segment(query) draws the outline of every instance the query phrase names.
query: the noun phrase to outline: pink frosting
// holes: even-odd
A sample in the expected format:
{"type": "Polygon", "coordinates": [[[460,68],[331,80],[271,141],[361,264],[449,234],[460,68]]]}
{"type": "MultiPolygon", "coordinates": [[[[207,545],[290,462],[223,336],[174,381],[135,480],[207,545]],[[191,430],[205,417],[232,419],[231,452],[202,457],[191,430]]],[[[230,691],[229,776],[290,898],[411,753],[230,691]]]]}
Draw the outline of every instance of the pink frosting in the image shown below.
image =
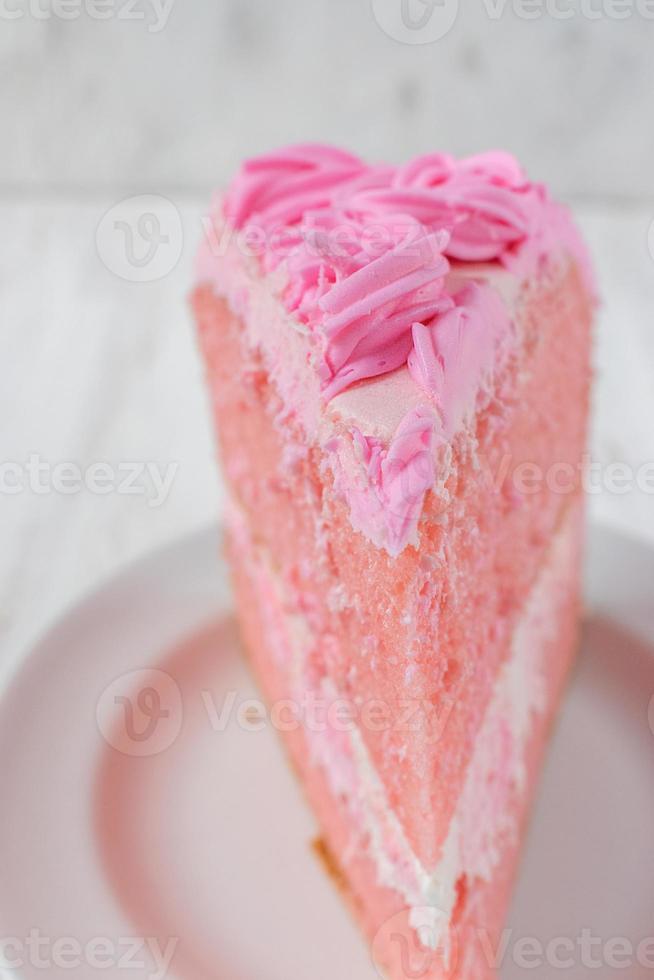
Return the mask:
{"type": "Polygon", "coordinates": [[[452,307],[428,323],[415,322],[412,328],[413,347],[408,358],[408,367],[412,376],[432,397],[440,409],[444,430],[450,438],[462,423],[467,408],[474,404],[476,391],[485,365],[492,363],[493,352],[507,325],[507,315],[502,302],[493,289],[470,282],[455,294],[452,307]]]}
{"type": "Polygon", "coordinates": [[[379,547],[383,547],[392,555],[398,555],[408,543],[416,540],[416,531],[426,493],[433,486],[435,478],[435,452],[439,439],[439,424],[432,409],[426,406],[411,410],[399,425],[388,446],[375,437],[366,436],[354,427],[351,442],[337,439],[327,446],[336,480],[336,489],[347,499],[353,526],[362,531],[379,547]]]}
{"type": "Polygon", "coordinates": [[[408,359],[409,373],[426,394],[425,403],[408,411],[389,441],[365,435],[356,427],[352,430],[352,449],[342,436],[326,446],[336,477],[337,490],[347,499],[353,525],[392,555],[397,555],[410,543],[415,543],[418,523],[427,491],[435,484],[437,449],[452,439],[475,407],[480,380],[486,367],[491,364],[500,343],[510,331],[507,311],[497,292],[489,286],[469,282],[456,292],[448,308],[429,323],[414,322],[412,333],[413,346],[408,359]]]}
{"type": "Polygon", "coordinates": [[[432,154],[416,158],[397,170],[389,187],[359,192],[355,205],[370,214],[391,210],[411,215],[428,227],[445,227],[452,233],[445,253],[452,258],[467,261],[487,261],[501,258],[508,249],[525,241],[531,230],[537,227],[545,197],[544,189],[528,182],[514,158],[505,153],[491,152],[458,161],[444,154],[432,154]]]}
{"type": "Polygon", "coordinates": [[[406,363],[412,346],[411,325],[417,319],[428,321],[451,306],[451,300],[443,293],[444,279],[449,267],[441,251],[448,236],[443,232],[422,235],[414,240],[405,240],[333,285],[320,299],[319,306],[323,314],[322,331],[325,339],[324,356],[321,372],[325,385],[325,397],[329,398],[356,381],[386,373],[406,363]]]}
{"type": "Polygon", "coordinates": [[[311,210],[330,207],[335,187],[364,173],[365,165],[354,156],[333,147],[309,144],[300,144],[246,161],[231,186],[225,201],[225,214],[234,226],[240,228],[253,219],[262,226],[275,229],[297,223],[311,210]]]}
{"type": "Polygon", "coordinates": [[[282,301],[319,341],[319,377],[327,400],[356,382],[395,370],[408,361],[413,376],[435,396],[449,383],[442,374],[466,355],[477,361],[476,345],[484,342],[478,301],[467,313],[465,307],[474,294],[460,295],[456,301],[443,288],[451,259],[461,262],[499,262],[510,267],[528,257],[536,261],[549,250],[548,231],[561,226],[544,186],[529,182],[514,157],[504,152],[490,152],[459,160],[439,152],[421,156],[400,167],[367,165],[351,154],[329,146],[302,144],[246,161],[225,196],[224,213],[229,222],[260,242],[264,267],[268,271],[284,266],[286,277],[282,301]]]}
{"type": "MultiPolygon", "coordinates": [[[[509,314],[497,291],[486,282],[490,262],[523,280],[539,272],[552,255],[571,254],[592,289],[586,253],[567,211],[551,201],[544,186],[528,181],[516,160],[505,152],[491,152],[459,160],[439,152],[420,156],[402,166],[368,165],[351,154],[329,146],[302,144],[246,161],[222,200],[222,221],[245,234],[249,253],[258,253],[261,270],[295,324],[301,325],[308,338],[308,370],[327,403],[334,397],[337,415],[353,387],[406,366],[416,386],[405,415],[389,438],[363,434],[353,420],[348,432],[327,440],[324,449],[340,490],[348,501],[353,525],[394,556],[415,539],[425,495],[434,484],[437,449],[452,438],[475,408],[483,377],[492,370],[502,338],[510,334],[509,314]],[[485,263],[486,274],[463,269],[468,263],[485,263]]],[[[236,248],[224,258],[217,279],[244,308],[251,283],[244,271],[248,265],[236,248]]],[[[205,248],[200,274],[211,274],[216,264],[205,248]]]]}

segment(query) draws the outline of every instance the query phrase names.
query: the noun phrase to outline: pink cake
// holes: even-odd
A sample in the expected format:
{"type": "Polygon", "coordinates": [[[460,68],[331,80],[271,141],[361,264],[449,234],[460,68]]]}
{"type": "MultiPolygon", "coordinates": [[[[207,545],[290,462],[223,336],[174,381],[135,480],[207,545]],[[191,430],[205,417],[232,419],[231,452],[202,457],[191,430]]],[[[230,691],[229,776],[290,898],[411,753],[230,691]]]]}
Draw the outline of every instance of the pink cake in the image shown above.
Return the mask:
{"type": "Polygon", "coordinates": [[[228,487],[227,536],[239,615],[249,654],[321,828],[321,844],[370,943],[374,963],[391,978],[490,978],[527,816],[548,732],[576,646],[583,511],[580,472],[586,430],[593,289],[586,257],[569,215],[504,152],[459,160],[433,153],[399,166],[369,165],[338,149],[305,144],[247,161],[227,192],[214,200],[198,262],[194,299],[228,487]]]}

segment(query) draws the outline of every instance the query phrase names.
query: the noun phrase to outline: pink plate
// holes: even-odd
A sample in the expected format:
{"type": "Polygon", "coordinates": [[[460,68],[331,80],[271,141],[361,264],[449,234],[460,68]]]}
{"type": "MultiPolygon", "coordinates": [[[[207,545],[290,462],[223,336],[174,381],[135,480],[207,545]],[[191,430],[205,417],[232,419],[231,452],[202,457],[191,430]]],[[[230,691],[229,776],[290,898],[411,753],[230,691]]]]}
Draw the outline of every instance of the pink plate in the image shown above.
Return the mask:
{"type": "MultiPolygon", "coordinates": [[[[0,936],[4,941],[4,979],[205,980],[370,980],[377,976],[368,951],[333,886],[315,860],[309,845],[316,830],[237,650],[225,572],[218,558],[218,533],[206,531],[141,561],[76,608],[48,633],[4,687],[0,707],[0,936]]],[[[645,980],[654,970],[654,782],[652,770],[654,751],[654,554],[642,545],[597,528],[591,535],[588,583],[589,612],[581,660],[554,739],[505,942],[498,952],[503,980],[573,978],[645,980]]]]}

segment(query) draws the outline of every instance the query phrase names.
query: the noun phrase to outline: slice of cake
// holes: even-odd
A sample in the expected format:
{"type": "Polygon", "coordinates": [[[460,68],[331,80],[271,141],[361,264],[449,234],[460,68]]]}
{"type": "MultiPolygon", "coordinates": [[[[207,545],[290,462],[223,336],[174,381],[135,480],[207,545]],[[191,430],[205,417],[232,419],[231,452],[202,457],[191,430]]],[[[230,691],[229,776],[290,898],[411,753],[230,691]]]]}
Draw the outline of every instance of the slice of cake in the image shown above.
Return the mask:
{"type": "Polygon", "coordinates": [[[401,166],[371,165],[330,146],[300,145],[247,161],[224,196],[215,199],[198,262],[194,302],[229,492],[227,538],[240,620],[249,654],[321,827],[321,851],[341,882],[370,943],[375,964],[393,978],[490,977],[545,741],[576,645],[583,510],[580,478],[588,405],[590,329],[594,300],[586,256],[567,212],[525,176],[511,155],[495,152],[460,160],[435,152],[401,166]]]}

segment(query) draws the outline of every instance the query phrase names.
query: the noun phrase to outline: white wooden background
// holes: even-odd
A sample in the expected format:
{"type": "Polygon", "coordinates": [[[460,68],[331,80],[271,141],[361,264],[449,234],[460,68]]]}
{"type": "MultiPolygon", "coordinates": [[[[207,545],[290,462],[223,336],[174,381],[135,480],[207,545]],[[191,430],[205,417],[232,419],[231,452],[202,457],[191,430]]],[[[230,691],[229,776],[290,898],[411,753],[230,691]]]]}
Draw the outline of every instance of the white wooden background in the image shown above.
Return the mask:
{"type": "MultiPolygon", "coordinates": [[[[637,465],[654,459],[654,201],[653,164],[654,22],[637,13],[619,21],[605,12],[589,19],[578,10],[570,19],[523,19],[516,0],[498,17],[488,16],[489,0],[466,0],[449,34],[433,43],[403,44],[382,31],[383,9],[400,0],[174,0],[165,25],[157,21],[151,0],[138,0],[128,21],[125,0],[116,0],[109,20],[94,20],[87,0],[80,18],[64,19],[54,0],[42,0],[36,16],[28,0],[0,3],[0,107],[3,151],[0,155],[0,463],[24,464],[33,454],[50,465],[143,462],[177,467],[170,494],[160,507],[141,494],[0,492],[0,636],[5,664],[22,652],[57,614],[122,564],[219,516],[221,498],[202,383],[186,301],[192,260],[210,188],[227,177],[242,155],[297,139],[327,139],[348,145],[370,156],[395,159],[437,146],[463,153],[500,145],[516,151],[534,176],[545,180],[574,207],[594,253],[603,299],[596,351],[597,381],[592,447],[596,460],[637,465]],[[155,194],[155,202],[133,201],[111,215],[134,225],[141,212],[154,210],[170,240],[145,274],[160,277],[141,283],[103,216],[121,200],[155,194]]],[[[592,515],[654,540],[654,496],[636,490],[623,494],[603,492],[591,499],[592,515]]]]}

